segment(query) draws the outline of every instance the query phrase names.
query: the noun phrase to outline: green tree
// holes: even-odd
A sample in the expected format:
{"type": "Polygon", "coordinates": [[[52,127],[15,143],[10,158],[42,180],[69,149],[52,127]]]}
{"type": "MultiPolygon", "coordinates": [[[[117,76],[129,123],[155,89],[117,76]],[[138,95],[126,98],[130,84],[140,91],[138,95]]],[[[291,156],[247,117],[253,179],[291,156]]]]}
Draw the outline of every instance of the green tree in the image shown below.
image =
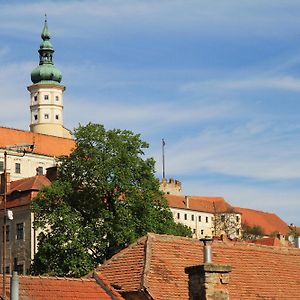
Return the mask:
{"type": "Polygon", "coordinates": [[[190,229],[173,221],[172,214],[165,199],[159,189],[159,181],[155,178],[154,167],[154,158],[144,158],[144,149],[148,149],[148,144],[140,139],[140,136],[126,130],[106,130],[102,125],[89,123],[76,129],[74,134],[76,143],[76,148],[69,157],[61,157],[58,178],[51,186],[42,190],[32,203],[32,208],[35,215],[35,229],[41,228],[42,232],[39,236],[39,247],[32,266],[33,274],[49,274],[63,276],[81,276],[148,232],[189,236],[191,235],[190,229]]]}
{"type": "Polygon", "coordinates": [[[248,223],[243,223],[242,226],[242,239],[247,240],[253,240],[261,238],[265,235],[264,231],[260,226],[256,225],[252,226],[252,227],[247,224],[248,223]]]}

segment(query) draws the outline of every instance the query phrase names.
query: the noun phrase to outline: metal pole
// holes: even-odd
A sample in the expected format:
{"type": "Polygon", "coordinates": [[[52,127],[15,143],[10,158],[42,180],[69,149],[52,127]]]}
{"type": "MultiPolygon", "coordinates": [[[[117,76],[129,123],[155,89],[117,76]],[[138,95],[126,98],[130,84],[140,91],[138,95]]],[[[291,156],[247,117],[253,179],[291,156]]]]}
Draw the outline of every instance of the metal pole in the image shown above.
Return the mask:
{"type": "Polygon", "coordinates": [[[165,155],[164,151],[165,143],[164,139],[162,139],[162,178],[165,178],[165,155]]]}
{"type": "Polygon", "coordinates": [[[6,298],[6,226],[7,220],[6,215],[6,211],[7,191],[7,153],[8,152],[4,151],[4,189],[3,208],[4,215],[3,218],[3,263],[3,299],[5,300],[6,298]]]}

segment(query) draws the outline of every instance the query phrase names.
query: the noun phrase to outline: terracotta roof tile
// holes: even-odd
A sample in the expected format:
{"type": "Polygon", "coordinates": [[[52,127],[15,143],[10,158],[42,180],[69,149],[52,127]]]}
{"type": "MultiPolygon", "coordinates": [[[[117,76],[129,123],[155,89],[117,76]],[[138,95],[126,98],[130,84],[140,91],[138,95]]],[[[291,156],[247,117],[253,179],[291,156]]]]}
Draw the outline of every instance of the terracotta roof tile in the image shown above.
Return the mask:
{"type": "MultiPolygon", "coordinates": [[[[78,299],[101,300],[109,300],[113,299],[124,300],[117,292],[113,291],[115,294],[108,292],[102,287],[97,283],[95,279],[84,279],[49,277],[24,276],[20,276],[19,279],[20,284],[19,295],[19,300],[35,300],[60,299],[65,300],[78,299]]],[[[9,280],[7,280],[7,290],[9,290],[9,280]]],[[[2,295],[2,284],[0,289],[2,295]]],[[[6,294],[9,296],[9,293],[6,294]]]]}
{"type": "Polygon", "coordinates": [[[171,208],[176,208],[187,209],[204,212],[210,213],[214,213],[233,212],[234,208],[230,204],[225,201],[223,197],[219,197],[197,196],[188,196],[176,195],[166,194],[165,196],[171,208]]]}
{"type": "Polygon", "coordinates": [[[266,235],[269,235],[275,232],[278,232],[282,234],[287,234],[290,230],[287,224],[275,214],[267,212],[261,211],[245,208],[235,207],[235,210],[241,213],[242,215],[241,219],[243,224],[246,224],[251,227],[256,226],[257,226],[261,227],[266,235]]]}
{"type": "Polygon", "coordinates": [[[18,180],[12,181],[10,184],[10,189],[9,193],[11,193],[14,191],[26,191],[33,190],[38,191],[42,189],[42,188],[46,186],[50,186],[51,184],[50,180],[45,176],[43,175],[36,175],[36,176],[25,178],[18,180]]]}
{"type": "MultiPolygon", "coordinates": [[[[118,284],[122,291],[136,291],[139,287],[147,289],[148,293],[156,300],[163,300],[168,299],[177,300],[188,299],[188,276],[185,272],[185,267],[203,264],[203,249],[201,244],[198,240],[172,236],[148,234],[147,238],[143,237],[135,244],[115,256],[99,269],[108,279],[113,284],[118,284]],[[143,261],[141,255],[142,249],[146,250],[144,256],[144,263],[140,271],[141,266],[136,269],[132,263],[135,259],[139,262],[143,261]],[[123,269],[128,263],[132,268],[123,269]]],[[[284,248],[258,245],[239,242],[227,243],[216,241],[212,245],[214,263],[227,264],[232,266],[229,283],[230,300],[243,299],[299,299],[300,291],[300,278],[299,274],[300,262],[300,250],[293,248],[284,248]]]]}
{"type": "Polygon", "coordinates": [[[9,145],[13,145],[22,143],[35,144],[34,148],[33,153],[45,155],[50,156],[56,156],[69,155],[75,147],[75,141],[72,139],[70,139],[43,134],[35,133],[29,131],[14,129],[12,128],[0,127],[0,137],[1,135],[0,144],[0,148],[4,148],[9,145]]]}

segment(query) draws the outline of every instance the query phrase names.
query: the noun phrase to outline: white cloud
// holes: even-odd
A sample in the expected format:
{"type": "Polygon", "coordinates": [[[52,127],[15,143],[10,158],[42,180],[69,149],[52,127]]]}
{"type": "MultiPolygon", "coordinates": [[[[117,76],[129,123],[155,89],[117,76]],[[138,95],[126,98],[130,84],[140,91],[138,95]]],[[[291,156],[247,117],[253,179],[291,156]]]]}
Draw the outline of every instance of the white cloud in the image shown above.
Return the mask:
{"type": "Polygon", "coordinates": [[[242,90],[246,89],[250,90],[271,89],[277,89],[293,91],[300,91],[300,78],[296,78],[291,76],[280,76],[268,78],[261,78],[254,76],[256,77],[245,79],[224,79],[203,81],[190,83],[186,84],[181,87],[181,91],[188,92],[195,92],[216,90],[242,90]]]}

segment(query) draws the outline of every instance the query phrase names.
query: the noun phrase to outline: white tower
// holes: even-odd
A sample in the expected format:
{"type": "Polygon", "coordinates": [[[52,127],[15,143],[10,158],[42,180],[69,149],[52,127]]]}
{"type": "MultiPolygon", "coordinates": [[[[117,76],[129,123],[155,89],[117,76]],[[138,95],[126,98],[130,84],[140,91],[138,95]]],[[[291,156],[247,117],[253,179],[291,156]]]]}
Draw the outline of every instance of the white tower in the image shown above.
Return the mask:
{"type": "Polygon", "coordinates": [[[47,24],[47,20],[46,19],[41,36],[43,40],[38,51],[40,59],[39,65],[31,73],[31,79],[33,84],[27,87],[30,93],[31,100],[30,105],[31,117],[30,130],[33,132],[62,137],[67,138],[71,138],[70,132],[63,125],[63,93],[66,87],[60,84],[62,77],[61,72],[53,65],[53,56],[54,50],[50,42],[50,35],[47,24]]]}

